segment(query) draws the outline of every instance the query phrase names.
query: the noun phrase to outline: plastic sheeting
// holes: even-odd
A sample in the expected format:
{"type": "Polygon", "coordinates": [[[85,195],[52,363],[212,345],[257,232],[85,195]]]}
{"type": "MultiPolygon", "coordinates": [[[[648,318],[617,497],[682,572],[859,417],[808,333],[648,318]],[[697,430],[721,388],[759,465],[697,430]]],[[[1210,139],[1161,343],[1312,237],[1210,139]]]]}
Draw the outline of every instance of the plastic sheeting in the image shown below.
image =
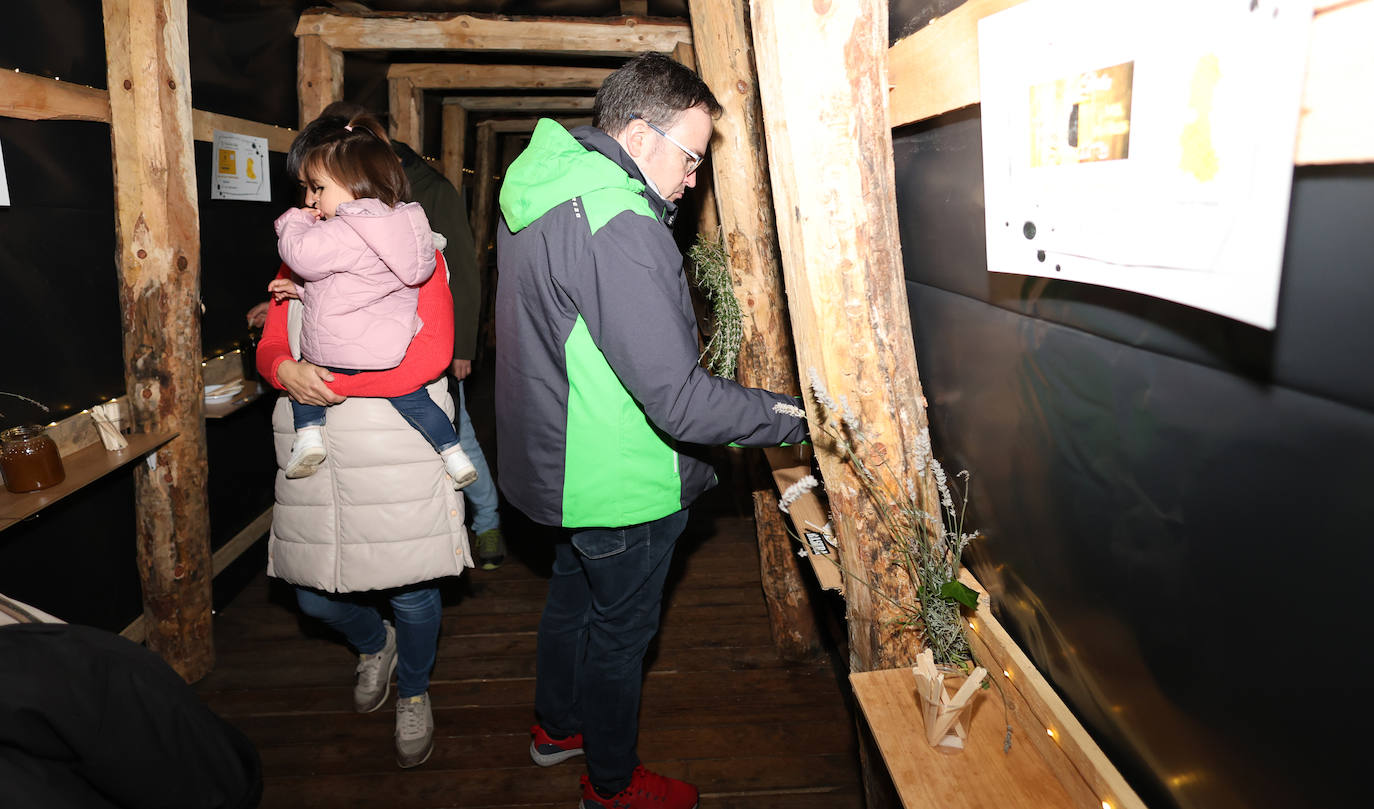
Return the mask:
{"type": "Polygon", "coordinates": [[[1174,303],[1069,282],[990,274],[986,272],[979,118],[975,109],[896,133],[897,198],[911,317],[936,450],[948,469],[973,472],[971,523],[987,532],[968,559],[1006,625],[1150,806],[1189,809],[1244,807],[1331,807],[1348,790],[1367,717],[1369,649],[1350,625],[1368,610],[1354,576],[1374,563],[1367,527],[1374,521],[1374,377],[1365,358],[1373,351],[1374,242],[1367,216],[1374,207],[1374,173],[1364,168],[1300,169],[1296,174],[1278,329],[1271,334],[1174,303]]]}

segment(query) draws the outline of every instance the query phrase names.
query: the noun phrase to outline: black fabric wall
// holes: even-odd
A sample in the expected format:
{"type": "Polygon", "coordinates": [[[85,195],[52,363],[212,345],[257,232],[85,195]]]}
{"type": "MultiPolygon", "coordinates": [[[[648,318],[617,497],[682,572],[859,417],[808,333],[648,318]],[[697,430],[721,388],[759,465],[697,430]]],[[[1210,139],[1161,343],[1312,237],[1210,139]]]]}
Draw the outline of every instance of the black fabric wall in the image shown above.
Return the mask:
{"type": "MultiPolygon", "coordinates": [[[[8,397],[0,397],[0,425],[59,419],[124,391],[114,234],[114,198],[109,126],[105,123],[0,119],[0,136],[13,205],[0,209],[0,288],[6,289],[0,330],[0,389],[43,401],[54,411],[50,415],[8,397]]],[[[132,473],[127,467],[80,491],[24,523],[0,533],[0,591],[70,620],[119,631],[141,611],[135,560],[132,473]]],[[[193,107],[247,119],[294,127],[296,116],[294,24],[301,8],[289,3],[191,1],[189,15],[193,107]]],[[[287,206],[296,203],[296,185],[283,176],[283,154],[271,154],[272,203],[210,200],[211,144],[194,143],[201,236],[201,327],[205,354],[210,357],[246,344],[245,311],[261,299],[278,263],[271,221],[287,206]]],[[[0,67],[101,88],[106,84],[101,4],[97,0],[11,0],[0,11],[0,67]]],[[[271,504],[270,396],[223,419],[207,421],[212,548],[223,544],[271,504]]]]}
{"type": "MultiPolygon", "coordinates": [[[[1369,717],[1371,651],[1361,630],[1370,612],[1361,580],[1374,558],[1368,536],[1374,516],[1374,378],[1366,358],[1374,349],[1374,228],[1374,167],[1298,168],[1295,173],[1278,324],[1272,333],[1157,299],[1067,282],[986,272],[980,121],[976,108],[894,132],[899,214],[908,299],[935,445],[947,468],[973,472],[972,523],[987,532],[970,558],[1001,619],[1152,808],[1331,807],[1351,797],[1369,717]]],[[[893,2],[892,31],[915,30],[943,3],[893,2]]]]}

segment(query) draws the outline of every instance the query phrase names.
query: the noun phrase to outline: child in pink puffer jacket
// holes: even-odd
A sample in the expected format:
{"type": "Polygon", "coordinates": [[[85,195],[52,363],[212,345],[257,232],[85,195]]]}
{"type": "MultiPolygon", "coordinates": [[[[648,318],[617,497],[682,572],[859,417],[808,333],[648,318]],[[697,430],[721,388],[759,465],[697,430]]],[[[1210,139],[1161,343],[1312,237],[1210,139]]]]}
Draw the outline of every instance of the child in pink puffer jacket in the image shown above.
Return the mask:
{"type": "MultiPolygon", "coordinates": [[[[401,165],[375,117],[361,115],[322,136],[302,154],[300,179],[306,190],[305,207],[288,209],[275,223],[280,256],[301,283],[283,278],[268,285],[275,300],[298,296],[303,306],[300,348],[301,358],[330,372],[349,374],[398,366],[421,324],[417,315],[418,287],[436,271],[436,245],[427,219],[419,203],[403,203],[410,190],[401,165]]],[[[457,489],[475,481],[477,472],[460,446],[452,423],[423,387],[389,400],[441,455],[457,489]]],[[[292,401],[296,437],[285,473],[289,479],[312,475],[325,458],[324,426],[326,407],[292,401]]]]}

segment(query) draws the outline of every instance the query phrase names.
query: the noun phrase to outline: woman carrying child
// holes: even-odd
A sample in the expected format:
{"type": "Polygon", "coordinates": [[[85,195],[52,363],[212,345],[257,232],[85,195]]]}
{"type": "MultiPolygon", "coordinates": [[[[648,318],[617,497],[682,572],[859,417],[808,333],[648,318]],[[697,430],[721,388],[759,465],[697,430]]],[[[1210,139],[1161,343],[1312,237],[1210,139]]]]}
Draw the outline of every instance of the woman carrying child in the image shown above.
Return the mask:
{"type": "MultiPolygon", "coordinates": [[[[289,209],[275,222],[280,256],[304,285],[285,279],[274,280],[268,287],[275,300],[298,295],[304,307],[300,349],[302,358],[339,375],[393,368],[400,362],[422,322],[416,312],[419,285],[434,273],[437,255],[428,221],[420,204],[402,202],[411,195],[405,173],[375,117],[359,114],[300,155],[302,179],[307,189],[307,207],[289,209]]],[[[478,473],[461,447],[453,424],[421,386],[400,396],[388,397],[395,408],[442,456],[456,489],[474,482],[478,473]]],[[[326,407],[293,402],[296,439],[286,473],[291,478],[310,476],[327,453],[323,436],[326,407]]]]}
{"type": "MultiPolygon", "coordinates": [[[[385,370],[343,374],[311,361],[301,351],[309,342],[310,307],[294,296],[311,297],[312,280],[301,287],[289,279],[295,266],[283,265],[272,285],[276,300],[269,308],[256,359],[262,378],[290,395],[278,401],[273,420],[279,471],[267,573],[295,584],[301,610],[335,628],[358,653],[353,707],[361,713],[376,710],[387,700],[393,671],[397,680],[395,740],[398,765],[408,768],[423,763],[433,751],[434,724],[428,693],[430,671],[435,661],[442,606],[435,580],[473,566],[463,516],[463,500],[450,482],[451,469],[389,399],[418,391],[451,426],[453,407],[444,373],[452,358],[452,301],[442,257],[424,223],[392,203],[390,212],[365,204],[363,230],[394,218],[410,236],[410,252],[418,255],[407,279],[420,278],[410,310],[415,325],[385,325],[377,332],[406,334],[402,355],[385,370]],[[329,430],[317,430],[322,453],[309,476],[289,476],[299,443],[293,411],[298,404],[328,410],[329,430]],[[393,627],[373,605],[376,595],[388,599],[396,623],[393,627]]],[[[396,184],[381,154],[364,169],[348,159],[363,136],[387,147],[374,120],[320,117],[304,128],[288,155],[287,167],[305,186],[307,207],[321,212],[322,222],[306,211],[278,223],[284,242],[299,229],[323,229],[350,216],[349,201],[326,195],[369,196],[384,207],[396,184]]],[[[331,254],[336,276],[379,257],[403,253],[362,249],[345,232],[331,254]]],[[[326,325],[323,341],[351,344],[365,333],[326,325]]],[[[282,253],[293,261],[301,257],[293,246],[282,253]]],[[[368,342],[368,354],[381,352],[368,342]]]]}

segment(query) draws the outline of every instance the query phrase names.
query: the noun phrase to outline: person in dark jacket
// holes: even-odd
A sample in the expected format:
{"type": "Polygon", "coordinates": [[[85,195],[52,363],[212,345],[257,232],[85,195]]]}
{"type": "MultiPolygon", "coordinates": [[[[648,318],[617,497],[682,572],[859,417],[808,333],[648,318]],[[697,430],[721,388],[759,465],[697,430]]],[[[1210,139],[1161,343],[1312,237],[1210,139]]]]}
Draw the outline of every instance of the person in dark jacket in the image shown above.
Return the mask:
{"type": "Polygon", "coordinates": [[[698,364],[698,336],[681,254],[670,230],[679,198],[693,185],[721,107],[694,72],[658,53],[633,58],[606,79],[596,96],[594,125],[568,131],[547,118],[538,123],[528,147],[506,171],[499,197],[496,402],[501,487],[508,500],[536,522],[560,528],[553,573],[538,636],[533,759],[545,767],[585,752],[588,773],[582,779],[582,809],[602,807],[688,809],[698,804],[695,786],[645,770],[635,753],[644,654],[658,627],[664,580],[693,500],[717,482],[713,469],[698,457],[703,445],[769,446],[804,440],[805,422],[776,408],[794,399],[712,376],[698,364]]]}

